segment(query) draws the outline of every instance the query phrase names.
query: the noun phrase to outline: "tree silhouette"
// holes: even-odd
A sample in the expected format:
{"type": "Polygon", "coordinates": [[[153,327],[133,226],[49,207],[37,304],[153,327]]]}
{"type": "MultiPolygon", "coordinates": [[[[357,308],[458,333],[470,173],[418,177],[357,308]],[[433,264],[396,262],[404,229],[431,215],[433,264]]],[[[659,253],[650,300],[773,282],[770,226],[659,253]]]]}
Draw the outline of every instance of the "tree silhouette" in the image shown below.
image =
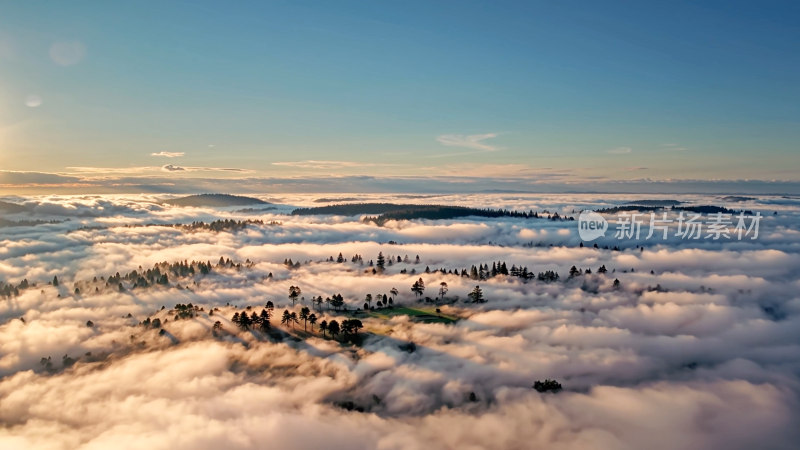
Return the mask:
{"type": "Polygon", "coordinates": [[[306,331],[306,324],[308,319],[310,315],[310,309],[307,307],[302,307],[298,318],[304,321],[304,331],[306,331]]]}
{"type": "Polygon", "coordinates": [[[288,325],[292,322],[292,318],[290,313],[288,310],[284,310],[284,311],[281,318],[281,324],[284,325],[288,325]]]}
{"type": "Polygon", "coordinates": [[[352,333],[352,325],[350,319],[347,319],[342,322],[341,327],[341,331],[344,337],[346,337],[352,333]]]}
{"type": "Polygon", "coordinates": [[[422,278],[420,278],[416,281],[415,281],[411,288],[412,292],[414,292],[416,296],[422,296],[425,288],[424,283],[422,278]]]}
{"type": "Polygon", "coordinates": [[[311,313],[308,318],[308,322],[311,324],[312,330],[312,334],[314,330],[314,325],[315,325],[317,321],[317,317],[316,314],[312,313],[311,313]]]}
{"type": "Polygon", "coordinates": [[[343,321],[341,329],[344,335],[352,335],[353,337],[357,336],[358,330],[364,327],[361,321],[357,319],[348,319],[343,321]]]}
{"type": "Polygon", "coordinates": [[[289,289],[289,299],[291,299],[292,303],[293,307],[294,306],[297,299],[300,295],[301,291],[300,287],[296,286],[290,286],[289,289]]]}
{"type": "Polygon", "coordinates": [[[538,381],[540,380],[535,381],[533,387],[536,391],[541,393],[548,392],[557,392],[562,389],[562,385],[555,380],[547,379],[543,381],[538,381]]]}
{"type": "Polygon", "coordinates": [[[59,282],[57,276],[54,276],[52,283],[53,286],[57,287],[59,286],[59,282]]]}
{"type": "Polygon", "coordinates": [[[395,297],[399,294],[399,291],[394,287],[392,287],[390,291],[390,292],[394,298],[395,297]]]}
{"type": "Polygon", "coordinates": [[[365,305],[366,305],[365,309],[369,309],[371,307],[371,303],[373,299],[372,294],[366,294],[365,301],[366,302],[365,305]]]}
{"type": "Polygon", "coordinates": [[[442,299],[442,301],[444,296],[448,291],[448,286],[446,282],[442,281],[440,284],[439,295],[440,293],[440,299],[442,299]]]}
{"type": "Polygon", "coordinates": [[[376,267],[378,271],[379,272],[383,272],[385,269],[385,259],[381,251],[379,254],[377,258],[376,267]]]}
{"type": "Polygon", "coordinates": [[[271,315],[274,309],[274,305],[272,301],[267,301],[266,304],[266,308],[268,311],[270,315],[271,315]]]}
{"type": "Polygon", "coordinates": [[[335,294],[332,299],[331,303],[335,310],[337,310],[343,306],[344,304],[344,300],[342,295],[340,294],[335,294]]]}
{"type": "Polygon", "coordinates": [[[325,334],[328,328],[328,322],[325,320],[324,320],[320,323],[319,327],[323,334],[323,337],[325,337],[325,334]]]}
{"type": "Polygon", "coordinates": [[[340,327],[339,323],[335,320],[332,320],[328,325],[328,330],[331,335],[331,336],[335,338],[340,332],[340,327]]]}
{"type": "Polygon", "coordinates": [[[270,321],[270,314],[268,310],[266,309],[262,309],[262,310],[259,317],[259,326],[261,330],[265,332],[269,330],[271,326],[270,321]]]}
{"type": "Polygon", "coordinates": [[[238,324],[240,328],[244,330],[248,330],[250,327],[252,323],[251,318],[246,314],[248,313],[244,312],[239,315],[239,317],[238,324]]]}
{"type": "Polygon", "coordinates": [[[294,324],[295,324],[299,323],[298,316],[296,312],[291,312],[290,316],[291,324],[292,322],[292,327],[294,330],[294,324]]]}
{"type": "Polygon", "coordinates": [[[482,291],[479,286],[476,286],[468,295],[470,299],[471,299],[473,303],[481,303],[485,302],[482,291]]]}

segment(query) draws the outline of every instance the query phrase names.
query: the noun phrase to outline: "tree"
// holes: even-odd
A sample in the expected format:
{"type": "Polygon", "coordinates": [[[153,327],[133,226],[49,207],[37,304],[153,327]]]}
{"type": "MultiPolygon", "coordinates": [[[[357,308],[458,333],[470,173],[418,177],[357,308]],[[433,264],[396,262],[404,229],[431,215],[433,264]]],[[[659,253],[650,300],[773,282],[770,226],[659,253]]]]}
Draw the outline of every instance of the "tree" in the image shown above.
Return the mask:
{"type": "Polygon", "coordinates": [[[292,320],[291,315],[288,310],[284,310],[283,315],[282,313],[281,324],[284,325],[288,325],[290,324],[292,320]]]}
{"type": "Polygon", "coordinates": [[[440,284],[439,295],[440,293],[440,299],[442,299],[442,301],[444,296],[448,291],[448,286],[446,282],[442,281],[440,284]]]}
{"type": "Polygon", "coordinates": [[[296,312],[291,312],[290,317],[290,318],[292,325],[293,330],[294,328],[294,324],[299,323],[298,316],[296,312]]]}
{"type": "Polygon", "coordinates": [[[485,302],[482,291],[479,286],[476,286],[468,295],[470,299],[471,299],[473,303],[481,303],[485,302]]]}
{"type": "Polygon", "coordinates": [[[359,319],[349,319],[344,321],[347,327],[347,334],[352,334],[353,336],[357,336],[358,330],[364,327],[362,323],[359,319]]]}
{"type": "Polygon", "coordinates": [[[342,253],[340,252],[336,261],[338,263],[343,263],[344,261],[344,259],[342,253]]]}
{"type": "Polygon", "coordinates": [[[304,331],[306,331],[306,324],[310,315],[310,309],[307,307],[302,307],[298,318],[304,321],[304,331]]]}
{"type": "Polygon", "coordinates": [[[415,294],[416,296],[420,296],[423,295],[424,291],[425,288],[424,283],[422,278],[419,278],[418,281],[414,282],[411,289],[415,294]]]}
{"type": "Polygon", "coordinates": [[[274,309],[274,305],[272,301],[267,301],[266,304],[266,308],[268,311],[270,315],[271,315],[274,309]]]}
{"type": "Polygon", "coordinates": [[[572,278],[577,276],[580,275],[580,271],[577,267],[573,265],[570,269],[569,272],[569,277],[572,278]]]}
{"type": "Polygon", "coordinates": [[[323,337],[325,337],[325,332],[327,331],[328,327],[328,322],[324,320],[320,323],[319,327],[323,334],[323,337]]]}
{"type": "Polygon", "coordinates": [[[216,331],[217,332],[222,330],[222,324],[220,321],[216,321],[213,325],[212,330],[216,335],[216,331]]]}
{"type": "Polygon", "coordinates": [[[289,289],[289,297],[292,301],[292,305],[294,306],[297,299],[300,295],[301,291],[300,287],[296,286],[290,286],[289,289]]]}
{"type": "Polygon", "coordinates": [[[332,337],[334,337],[340,333],[340,328],[339,324],[336,320],[332,320],[328,325],[328,330],[332,337]]]}
{"type": "Polygon", "coordinates": [[[341,331],[344,337],[347,337],[352,331],[352,325],[350,321],[350,319],[347,319],[342,322],[341,327],[341,331]]]}
{"type": "Polygon", "coordinates": [[[372,300],[373,300],[372,294],[366,294],[365,301],[365,305],[366,305],[365,309],[370,309],[372,300]]]}
{"type": "Polygon", "coordinates": [[[399,291],[394,287],[392,287],[390,291],[390,292],[394,298],[395,297],[399,294],[399,291]]]}
{"type": "Polygon", "coordinates": [[[543,381],[538,381],[540,380],[535,381],[533,387],[536,391],[541,393],[548,392],[557,392],[562,389],[562,385],[555,380],[547,379],[543,381]]]}
{"type": "Polygon", "coordinates": [[[52,283],[52,285],[56,287],[59,286],[59,282],[57,276],[54,276],[52,283]]]}
{"type": "Polygon", "coordinates": [[[613,287],[615,288],[619,288],[620,286],[620,281],[617,279],[615,279],[613,283],[613,287]]]}
{"type": "Polygon", "coordinates": [[[332,299],[331,303],[335,310],[337,310],[343,306],[344,304],[344,300],[342,295],[340,294],[335,294],[332,299]]]}
{"type": "Polygon", "coordinates": [[[248,330],[250,327],[252,323],[251,318],[246,314],[248,313],[244,312],[239,315],[239,319],[238,324],[240,328],[244,330],[248,330]]]}
{"type": "Polygon", "coordinates": [[[268,310],[264,309],[262,309],[262,310],[259,317],[259,325],[261,330],[265,332],[269,330],[271,326],[270,321],[270,314],[268,310]]]}
{"type": "Polygon", "coordinates": [[[377,258],[376,269],[377,267],[378,272],[383,272],[385,269],[385,259],[381,251],[379,254],[377,258]]]}
{"type": "Polygon", "coordinates": [[[317,317],[316,314],[312,313],[311,313],[308,318],[308,322],[311,324],[312,330],[312,334],[314,330],[314,325],[315,325],[317,321],[317,317]]]}

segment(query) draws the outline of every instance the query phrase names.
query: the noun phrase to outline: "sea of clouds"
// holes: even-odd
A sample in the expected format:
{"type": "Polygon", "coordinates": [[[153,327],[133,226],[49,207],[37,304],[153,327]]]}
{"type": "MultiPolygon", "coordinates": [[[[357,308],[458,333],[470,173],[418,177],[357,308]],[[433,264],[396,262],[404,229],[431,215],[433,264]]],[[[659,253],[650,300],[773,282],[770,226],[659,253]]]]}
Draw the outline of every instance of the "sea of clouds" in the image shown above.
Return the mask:
{"type": "MultiPolygon", "coordinates": [[[[609,235],[581,248],[576,222],[510,218],[388,222],[383,228],[353,217],[287,215],[294,207],[323,205],[315,200],[441,204],[556,212],[577,217],[578,212],[655,198],[651,195],[342,195],[283,194],[265,198],[275,209],[183,208],[165,205],[157,195],[15,197],[3,199],[27,206],[27,211],[3,216],[9,220],[43,220],[57,223],[0,228],[0,280],[16,284],[25,279],[38,285],[0,302],[0,448],[106,449],[111,448],[333,448],[339,449],[530,448],[796,448],[800,427],[800,199],[764,195],[734,203],[711,195],[669,196],[693,204],[710,204],[762,213],[758,240],[689,240],[678,238],[624,241],[609,235]],[[305,339],[269,337],[257,331],[240,331],[229,319],[248,305],[259,311],[269,299],[279,312],[293,308],[287,296],[289,285],[301,286],[304,298],[293,309],[311,305],[310,298],[342,293],[351,309],[363,305],[365,295],[400,290],[395,303],[420,306],[409,287],[422,276],[432,298],[441,282],[447,282],[449,300],[441,312],[460,319],[452,324],[416,322],[405,316],[365,320],[363,346],[345,346],[314,333],[305,339]],[[216,262],[220,257],[253,262],[252,268],[217,268],[208,276],[173,281],[170,287],[73,293],[74,284],[159,263],[192,260],[216,262]],[[459,269],[500,260],[538,272],[555,269],[563,278],[555,284],[501,277],[478,281],[424,269],[459,269]],[[220,219],[260,219],[266,223],[234,232],[191,231],[165,225],[220,219]],[[160,330],[138,325],[145,317],[166,319],[176,303],[191,303],[204,309],[194,320],[171,320],[160,330]],[[348,260],[354,253],[373,260],[379,254],[411,258],[411,263],[395,263],[379,276],[348,260]],[[554,377],[565,387],[560,393],[538,393],[532,383],[554,377]],[[480,305],[464,302],[477,283],[488,301],[480,305]],[[594,273],[567,279],[572,265],[594,273]],[[341,252],[348,262],[342,264],[325,261],[341,252]],[[282,263],[288,258],[303,264],[291,270],[282,263]],[[216,320],[222,322],[222,333],[211,332],[216,320]],[[340,407],[348,401],[362,411],[340,407]],[[57,275],[59,287],[47,284],[57,275]],[[63,365],[65,354],[75,363],[63,365]],[[596,274],[602,264],[609,273],[596,274]]],[[[320,320],[343,319],[342,314],[323,308],[320,320]]]]}

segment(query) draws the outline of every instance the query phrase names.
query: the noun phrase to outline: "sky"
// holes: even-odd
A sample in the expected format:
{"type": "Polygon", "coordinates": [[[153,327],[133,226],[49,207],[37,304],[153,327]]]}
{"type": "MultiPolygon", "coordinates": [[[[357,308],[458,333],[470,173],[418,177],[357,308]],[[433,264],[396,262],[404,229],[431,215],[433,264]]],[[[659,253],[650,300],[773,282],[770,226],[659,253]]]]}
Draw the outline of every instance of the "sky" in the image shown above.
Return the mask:
{"type": "Polygon", "coordinates": [[[473,2],[322,2],[14,2],[3,5],[0,20],[0,185],[6,193],[32,186],[85,185],[97,180],[325,178],[363,176],[532,180],[539,184],[642,181],[725,180],[799,181],[800,80],[800,6],[795,2],[473,2]]]}

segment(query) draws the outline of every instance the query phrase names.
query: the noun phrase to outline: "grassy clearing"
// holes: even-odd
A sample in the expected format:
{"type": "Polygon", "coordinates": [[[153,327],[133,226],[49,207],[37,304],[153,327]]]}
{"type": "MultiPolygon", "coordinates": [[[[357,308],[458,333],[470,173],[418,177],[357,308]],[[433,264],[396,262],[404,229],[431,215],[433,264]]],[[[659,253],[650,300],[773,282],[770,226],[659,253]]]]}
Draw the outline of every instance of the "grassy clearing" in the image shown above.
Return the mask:
{"type": "Polygon", "coordinates": [[[394,307],[390,309],[386,308],[375,310],[363,313],[367,317],[371,317],[386,320],[392,317],[400,315],[406,315],[415,321],[425,323],[443,323],[447,324],[456,322],[459,319],[440,313],[436,313],[435,308],[394,307]]]}

